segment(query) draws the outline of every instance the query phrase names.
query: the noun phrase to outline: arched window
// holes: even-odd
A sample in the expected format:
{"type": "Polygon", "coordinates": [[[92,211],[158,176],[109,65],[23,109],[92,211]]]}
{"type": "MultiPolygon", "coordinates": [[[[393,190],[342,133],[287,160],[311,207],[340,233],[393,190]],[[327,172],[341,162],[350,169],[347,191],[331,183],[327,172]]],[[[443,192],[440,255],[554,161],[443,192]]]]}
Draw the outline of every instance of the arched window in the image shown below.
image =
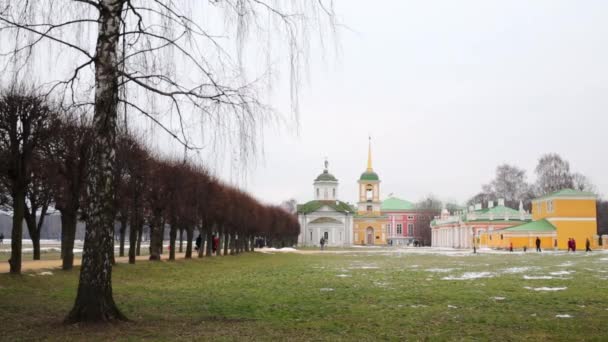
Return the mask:
{"type": "Polygon", "coordinates": [[[320,197],[320,193],[319,188],[316,188],[316,197],[319,198],[320,197]]]}
{"type": "Polygon", "coordinates": [[[368,201],[372,201],[373,199],[373,186],[371,185],[367,185],[366,188],[366,200],[368,201]]]}

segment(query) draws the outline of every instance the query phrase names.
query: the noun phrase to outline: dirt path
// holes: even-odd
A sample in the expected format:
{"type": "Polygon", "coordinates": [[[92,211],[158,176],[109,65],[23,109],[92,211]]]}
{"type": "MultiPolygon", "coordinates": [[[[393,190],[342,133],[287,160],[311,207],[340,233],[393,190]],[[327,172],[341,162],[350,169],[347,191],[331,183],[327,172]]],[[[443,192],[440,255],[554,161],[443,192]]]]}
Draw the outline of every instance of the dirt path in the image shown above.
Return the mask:
{"type": "MultiPolygon", "coordinates": [[[[37,270],[50,269],[56,269],[61,268],[62,264],[62,259],[55,259],[53,260],[30,260],[22,261],[22,272],[33,271],[37,270]]],[[[7,273],[10,271],[10,267],[7,261],[0,263],[0,273],[7,273]]],[[[124,257],[117,257],[116,260],[117,263],[128,263],[128,256],[124,257]]],[[[147,254],[143,256],[137,256],[135,260],[142,261],[147,261],[149,257],[147,254]]],[[[81,258],[74,258],[74,266],[80,266],[81,262],[81,258]]],[[[176,253],[176,259],[183,259],[186,253],[176,253]]],[[[168,254],[163,256],[163,260],[168,260],[168,254]]],[[[195,258],[197,257],[194,253],[193,256],[195,258]]]]}

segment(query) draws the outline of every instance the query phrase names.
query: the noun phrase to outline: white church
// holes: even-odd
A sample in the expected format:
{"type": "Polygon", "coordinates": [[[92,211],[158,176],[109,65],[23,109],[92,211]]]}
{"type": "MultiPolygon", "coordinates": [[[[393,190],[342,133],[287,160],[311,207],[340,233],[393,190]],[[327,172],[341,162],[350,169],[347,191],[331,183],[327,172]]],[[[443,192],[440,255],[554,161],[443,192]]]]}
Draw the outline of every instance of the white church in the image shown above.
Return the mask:
{"type": "Polygon", "coordinates": [[[300,234],[298,240],[298,246],[319,246],[321,238],[324,238],[327,246],[343,247],[352,245],[353,231],[353,216],[355,212],[354,208],[347,203],[338,200],[338,181],[333,175],[328,172],[328,162],[325,160],[325,167],[322,173],[313,181],[314,200],[298,206],[298,218],[300,225],[300,234]]]}

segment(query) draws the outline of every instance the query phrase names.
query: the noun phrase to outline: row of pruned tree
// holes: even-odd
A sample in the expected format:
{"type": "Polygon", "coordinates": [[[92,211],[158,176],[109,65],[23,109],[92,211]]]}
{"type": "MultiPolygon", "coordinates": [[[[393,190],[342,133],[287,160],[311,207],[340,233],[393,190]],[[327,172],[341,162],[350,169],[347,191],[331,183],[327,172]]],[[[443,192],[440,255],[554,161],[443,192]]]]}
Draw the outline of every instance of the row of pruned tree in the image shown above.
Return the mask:
{"type": "MultiPolygon", "coordinates": [[[[134,136],[122,134],[117,137],[116,162],[112,177],[116,191],[113,203],[109,204],[119,224],[120,245],[119,254],[124,256],[127,231],[129,235],[129,262],[134,263],[139,252],[144,225],[150,230],[150,260],[157,260],[161,258],[165,229],[169,230],[170,242],[169,259],[175,259],[177,233],[187,235],[185,258],[192,258],[192,242],[197,231],[207,241],[206,255],[211,255],[212,238],[216,235],[220,238],[224,254],[235,254],[253,249],[255,237],[262,237],[274,244],[294,244],[299,232],[299,225],[295,217],[278,206],[263,205],[249,194],[225,184],[208,173],[204,168],[187,162],[160,158],[152,153],[134,136]]],[[[60,111],[42,97],[22,87],[3,91],[0,95],[0,157],[3,161],[0,176],[2,183],[4,205],[13,209],[11,272],[19,274],[21,267],[21,242],[23,221],[25,221],[34,247],[34,259],[40,259],[40,230],[48,208],[56,208],[61,214],[62,234],[61,249],[64,269],[72,269],[74,257],[73,250],[77,223],[85,217],[96,214],[89,209],[85,184],[89,181],[93,150],[91,146],[92,128],[82,113],[60,111]]],[[[109,254],[114,252],[114,238],[106,241],[109,254]]],[[[205,253],[201,247],[199,257],[205,253]]]]}

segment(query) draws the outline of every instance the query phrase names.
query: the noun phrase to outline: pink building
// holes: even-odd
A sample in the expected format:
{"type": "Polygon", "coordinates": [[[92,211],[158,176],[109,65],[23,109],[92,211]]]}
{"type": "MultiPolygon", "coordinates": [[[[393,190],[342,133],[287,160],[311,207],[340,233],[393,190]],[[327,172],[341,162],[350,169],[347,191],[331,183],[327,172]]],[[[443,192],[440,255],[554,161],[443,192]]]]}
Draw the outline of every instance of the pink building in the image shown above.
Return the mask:
{"type": "Polygon", "coordinates": [[[430,223],[432,219],[437,213],[433,210],[419,209],[411,202],[394,197],[390,197],[382,202],[381,209],[382,215],[388,216],[387,233],[387,241],[389,245],[412,245],[417,242],[423,245],[429,246],[431,242],[431,236],[430,223]]]}

